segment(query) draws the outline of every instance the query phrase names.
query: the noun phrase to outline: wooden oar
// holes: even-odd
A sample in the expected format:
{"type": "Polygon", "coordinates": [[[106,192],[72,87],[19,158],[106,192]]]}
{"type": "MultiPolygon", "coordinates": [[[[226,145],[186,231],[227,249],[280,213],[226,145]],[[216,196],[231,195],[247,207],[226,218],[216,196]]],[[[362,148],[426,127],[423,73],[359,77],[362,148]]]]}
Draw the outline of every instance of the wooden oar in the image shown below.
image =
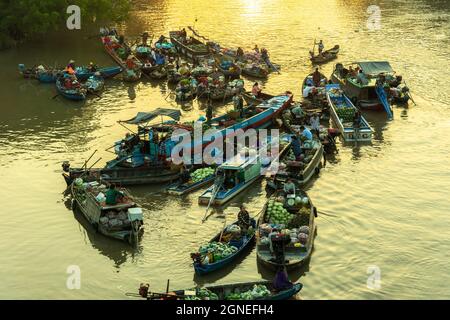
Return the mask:
{"type": "MultiPolygon", "coordinates": [[[[410,90],[407,91],[409,92],[407,92],[411,100],[414,104],[415,105],[417,105],[414,100],[410,92],[410,90]]],[[[406,83],[406,81],[404,81],[406,87],[408,87],[408,90],[409,88],[406,83]]]]}
{"type": "Polygon", "coordinates": [[[81,167],[83,168],[87,167],[87,164],[94,155],[98,150],[96,149],[91,155],[85,162],[83,166],[81,167]]]}
{"type": "Polygon", "coordinates": [[[225,219],[222,229],[219,239],[218,243],[219,241],[220,243],[226,226],[226,216],[225,219]]]}
{"type": "Polygon", "coordinates": [[[53,97],[52,96],[52,100],[53,100],[59,96],[61,95],[59,93],[53,97]]]}

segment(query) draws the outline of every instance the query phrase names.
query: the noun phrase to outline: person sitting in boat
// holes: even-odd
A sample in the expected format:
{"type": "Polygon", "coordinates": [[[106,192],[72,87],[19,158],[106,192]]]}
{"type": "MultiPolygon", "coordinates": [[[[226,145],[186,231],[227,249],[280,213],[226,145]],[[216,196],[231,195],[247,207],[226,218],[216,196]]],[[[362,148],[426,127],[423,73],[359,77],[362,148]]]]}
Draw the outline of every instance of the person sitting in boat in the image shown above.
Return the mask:
{"type": "Polygon", "coordinates": [[[313,72],[312,78],[314,85],[314,86],[319,87],[321,84],[321,80],[322,78],[318,68],[316,68],[314,74],[313,72]]]}
{"type": "Polygon", "coordinates": [[[304,137],[305,140],[312,140],[313,138],[311,131],[309,129],[302,125],[300,128],[300,132],[302,137],[304,137]]]}
{"type": "Polygon", "coordinates": [[[244,205],[240,205],[240,210],[238,214],[238,224],[242,231],[245,232],[246,232],[251,225],[251,222],[249,214],[244,205]]]}
{"type": "Polygon", "coordinates": [[[364,74],[362,69],[360,69],[358,74],[357,77],[357,82],[361,84],[362,85],[367,85],[369,82],[365,74],[364,74]]]}
{"type": "Polygon", "coordinates": [[[106,192],[105,197],[106,195],[106,199],[105,203],[108,205],[115,205],[123,199],[124,195],[122,192],[116,190],[114,184],[111,184],[106,192]]]}
{"type": "Polygon", "coordinates": [[[132,55],[129,55],[126,61],[126,65],[128,69],[133,70],[135,69],[136,65],[135,63],[132,55]]]}
{"type": "Polygon", "coordinates": [[[304,89],[303,90],[303,94],[302,92],[303,98],[310,98],[314,95],[316,91],[316,87],[311,84],[312,83],[307,82],[307,83],[304,89]]]}
{"type": "Polygon", "coordinates": [[[291,139],[292,140],[292,144],[291,144],[296,161],[299,161],[301,157],[302,153],[301,145],[299,140],[297,136],[295,135],[293,135],[291,139]]]}
{"type": "Polygon", "coordinates": [[[64,79],[64,87],[67,89],[72,89],[72,80],[68,77],[64,79]]]}
{"type": "Polygon", "coordinates": [[[253,50],[257,53],[258,53],[259,55],[260,51],[258,47],[258,45],[255,45],[254,49],[253,50]]]}
{"type": "Polygon", "coordinates": [[[319,43],[315,43],[318,44],[318,49],[319,55],[321,55],[324,49],[324,45],[322,40],[320,40],[319,43]]]}
{"type": "Polygon", "coordinates": [[[96,72],[97,70],[97,66],[92,62],[90,62],[87,68],[89,72],[96,72]]]}
{"type": "Polygon", "coordinates": [[[258,82],[255,82],[252,88],[252,95],[257,98],[258,98],[260,94],[262,91],[260,87],[259,86],[258,82]]]}
{"type": "Polygon", "coordinates": [[[273,286],[274,290],[278,291],[278,292],[289,289],[293,287],[293,283],[288,279],[288,275],[284,266],[280,266],[274,278],[273,282],[273,286]]]}
{"type": "Polygon", "coordinates": [[[295,184],[292,179],[289,179],[284,183],[283,190],[287,196],[289,194],[294,194],[295,192],[296,187],[295,184]]]}
{"type": "Polygon", "coordinates": [[[184,27],[180,32],[180,35],[182,39],[186,40],[187,36],[187,33],[184,27]]]}
{"type": "Polygon", "coordinates": [[[73,75],[71,74],[75,74],[75,62],[74,60],[70,60],[64,71],[64,72],[68,72],[66,73],[73,75]]]}
{"type": "Polygon", "coordinates": [[[356,76],[357,78],[358,72],[358,71],[351,66],[349,66],[348,72],[348,76],[351,77],[355,78],[356,76]]]}
{"type": "Polygon", "coordinates": [[[185,165],[183,165],[180,170],[180,177],[181,183],[185,183],[189,182],[190,178],[190,173],[188,169],[187,169],[185,165]]]}
{"type": "Polygon", "coordinates": [[[304,114],[303,110],[300,104],[297,104],[291,111],[291,112],[294,116],[295,119],[298,120],[302,118],[303,118],[304,114]]]}

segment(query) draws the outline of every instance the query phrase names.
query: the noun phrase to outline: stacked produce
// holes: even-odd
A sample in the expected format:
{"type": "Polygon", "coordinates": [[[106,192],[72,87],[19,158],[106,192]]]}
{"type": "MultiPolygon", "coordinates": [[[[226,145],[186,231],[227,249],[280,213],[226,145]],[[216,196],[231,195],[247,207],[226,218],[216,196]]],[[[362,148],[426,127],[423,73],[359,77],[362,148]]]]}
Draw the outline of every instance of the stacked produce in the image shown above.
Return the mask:
{"type": "Polygon", "coordinates": [[[292,215],[283,207],[283,203],[277,201],[271,200],[269,200],[267,210],[267,218],[270,223],[275,224],[281,224],[286,225],[291,221],[292,217],[292,215]]]}
{"type": "MultiPolygon", "coordinates": [[[[187,295],[186,300],[219,300],[218,295],[213,292],[209,290],[206,288],[200,288],[202,289],[198,289],[195,296],[188,296],[187,295]]],[[[192,289],[192,291],[195,291],[195,289],[192,289]]]]}
{"type": "Polygon", "coordinates": [[[206,45],[202,44],[193,44],[186,46],[189,47],[191,50],[199,52],[203,52],[208,51],[208,47],[207,49],[206,45]]]}
{"type": "Polygon", "coordinates": [[[198,169],[191,174],[192,181],[195,183],[203,180],[208,177],[209,177],[214,174],[214,170],[213,168],[207,167],[208,168],[204,168],[198,169]]]}
{"type": "Polygon", "coordinates": [[[336,108],[336,112],[338,116],[341,120],[343,122],[352,122],[356,111],[353,107],[349,107],[345,105],[341,105],[336,108]]]}
{"type": "Polygon", "coordinates": [[[227,300],[252,300],[256,299],[270,296],[271,293],[265,285],[254,285],[253,289],[240,293],[238,292],[229,294],[224,298],[227,300]]]}
{"type": "Polygon", "coordinates": [[[234,253],[239,249],[226,243],[218,242],[210,242],[209,244],[203,245],[199,248],[199,252],[202,257],[202,263],[206,264],[211,263],[217,262],[225,258],[234,253]]]}
{"type": "Polygon", "coordinates": [[[212,73],[213,71],[213,69],[211,67],[207,66],[198,66],[191,70],[191,74],[193,77],[197,77],[206,76],[212,73]]]}

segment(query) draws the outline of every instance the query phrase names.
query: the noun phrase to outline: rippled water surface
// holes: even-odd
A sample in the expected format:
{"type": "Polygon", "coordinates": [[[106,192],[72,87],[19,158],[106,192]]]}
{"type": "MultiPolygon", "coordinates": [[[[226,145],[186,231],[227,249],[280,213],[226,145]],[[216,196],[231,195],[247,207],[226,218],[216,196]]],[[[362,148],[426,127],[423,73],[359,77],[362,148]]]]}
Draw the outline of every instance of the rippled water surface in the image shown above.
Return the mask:
{"type": "MultiPolygon", "coordinates": [[[[325,213],[317,218],[318,232],[311,261],[307,267],[289,275],[304,284],[302,299],[391,299],[450,298],[450,215],[449,193],[450,187],[450,91],[446,87],[450,79],[449,1],[370,1],[319,0],[312,2],[291,0],[207,1],[137,1],[132,21],[120,27],[128,35],[136,35],[145,30],[158,36],[176,28],[194,24],[200,33],[223,44],[251,48],[256,43],[269,49],[273,60],[282,66],[282,74],[274,74],[263,84],[265,92],[276,93],[291,90],[299,97],[302,79],[312,70],[307,56],[314,39],[323,39],[327,46],[341,44],[340,61],[373,60],[389,60],[396,71],[404,76],[418,105],[394,109],[395,121],[388,122],[383,114],[367,113],[367,118],[375,131],[373,143],[368,146],[339,146],[339,152],[307,189],[316,206],[325,213]],[[372,3],[381,7],[381,30],[369,31],[366,26],[367,8],[372,3]],[[367,288],[368,269],[372,265],[381,269],[381,289],[373,290],[367,288]]],[[[272,278],[271,274],[257,266],[254,250],[243,257],[235,267],[205,278],[194,277],[189,254],[218,231],[224,222],[233,220],[242,201],[255,215],[265,202],[264,183],[257,184],[201,225],[204,209],[196,204],[199,191],[181,199],[164,195],[159,187],[134,187],[130,189],[144,208],[146,230],[139,249],[134,250],[123,244],[94,233],[82,218],[72,212],[64,193],[65,183],[60,174],[62,160],[80,163],[97,148],[102,164],[113,156],[104,150],[126,132],[116,121],[161,106],[181,107],[172,102],[165,84],[144,82],[131,85],[111,80],[101,98],[91,98],[80,104],[52,98],[56,93],[54,87],[20,79],[16,71],[18,63],[60,65],[72,58],[82,65],[94,61],[102,65],[113,64],[103,51],[98,40],[84,32],[64,33],[10,51],[0,52],[0,191],[3,201],[0,211],[0,298],[88,298],[126,298],[124,292],[135,292],[140,282],[150,282],[154,290],[163,290],[169,277],[172,288],[186,288],[198,283],[224,283],[272,278]],[[68,265],[78,265],[81,269],[81,290],[68,290],[66,286],[68,265]]],[[[183,118],[195,119],[205,107],[195,104],[182,107],[183,118]]],[[[322,66],[322,71],[329,76],[333,63],[322,66]]],[[[218,107],[215,112],[222,113],[227,107],[218,107]]]]}

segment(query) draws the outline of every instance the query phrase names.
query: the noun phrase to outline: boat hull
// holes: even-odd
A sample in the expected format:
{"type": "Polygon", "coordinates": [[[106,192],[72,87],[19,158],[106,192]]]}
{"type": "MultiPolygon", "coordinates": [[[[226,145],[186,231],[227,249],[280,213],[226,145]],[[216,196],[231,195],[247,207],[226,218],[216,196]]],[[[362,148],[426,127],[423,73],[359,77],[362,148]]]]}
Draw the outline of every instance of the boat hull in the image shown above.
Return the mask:
{"type": "Polygon", "coordinates": [[[212,176],[196,183],[191,184],[185,187],[180,186],[180,183],[175,186],[170,186],[165,190],[169,194],[181,196],[199,189],[206,186],[210,185],[214,180],[214,175],[210,175],[212,176]]]}

